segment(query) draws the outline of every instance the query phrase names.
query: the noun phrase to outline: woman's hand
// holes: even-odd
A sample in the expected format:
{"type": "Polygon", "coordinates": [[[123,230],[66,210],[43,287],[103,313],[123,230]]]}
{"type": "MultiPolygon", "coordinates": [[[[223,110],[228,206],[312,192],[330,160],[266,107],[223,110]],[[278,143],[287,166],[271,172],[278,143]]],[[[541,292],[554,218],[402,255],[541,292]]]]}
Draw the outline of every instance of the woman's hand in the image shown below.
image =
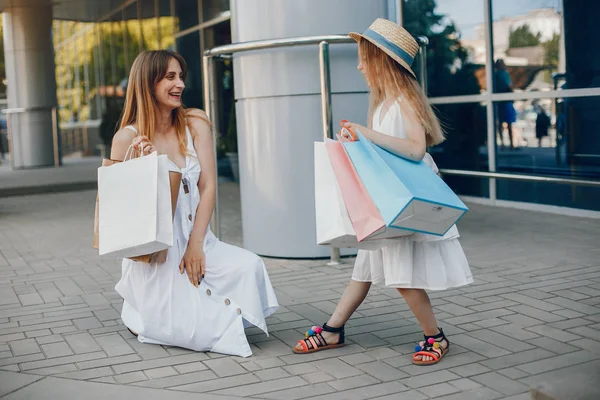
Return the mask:
{"type": "Polygon", "coordinates": [[[168,249],[166,249],[161,251],[153,253],[150,258],[150,264],[163,264],[166,262],[167,258],[168,249]]]}
{"type": "Polygon", "coordinates": [[[153,144],[149,139],[149,138],[145,136],[141,135],[137,136],[133,139],[132,144],[136,150],[140,151],[144,154],[150,154],[156,150],[155,146],[153,144]]]}
{"type": "Polygon", "coordinates": [[[183,274],[185,270],[191,283],[197,288],[200,282],[204,278],[205,270],[205,256],[202,243],[196,243],[190,240],[188,243],[187,249],[179,266],[180,273],[183,274]]]}

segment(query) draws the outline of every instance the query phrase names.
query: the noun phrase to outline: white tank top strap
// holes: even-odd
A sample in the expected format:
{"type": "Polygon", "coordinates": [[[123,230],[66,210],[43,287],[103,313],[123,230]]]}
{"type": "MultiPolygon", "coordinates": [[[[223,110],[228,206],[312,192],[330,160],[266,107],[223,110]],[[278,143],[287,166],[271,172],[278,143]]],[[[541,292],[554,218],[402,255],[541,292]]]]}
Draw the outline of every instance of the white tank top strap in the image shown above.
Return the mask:
{"type": "Polygon", "coordinates": [[[137,134],[138,134],[138,133],[137,129],[133,126],[132,125],[128,125],[123,128],[125,129],[129,129],[133,131],[137,134]]]}
{"type": "Polygon", "coordinates": [[[191,132],[188,126],[186,125],[185,129],[187,138],[187,149],[195,154],[195,149],[193,141],[193,137],[191,134],[191,132]]]}

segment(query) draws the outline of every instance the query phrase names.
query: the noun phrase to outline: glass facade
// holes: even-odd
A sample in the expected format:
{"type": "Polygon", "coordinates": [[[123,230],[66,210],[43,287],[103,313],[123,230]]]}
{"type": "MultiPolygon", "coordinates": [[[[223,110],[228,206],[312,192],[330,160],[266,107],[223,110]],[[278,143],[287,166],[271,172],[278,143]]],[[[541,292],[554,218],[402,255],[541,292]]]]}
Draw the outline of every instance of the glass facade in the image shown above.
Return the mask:
{"type": "MultiPolygon", "coordinates": [[[[600,42],[587,39],[594,36],[595,16],[600,14],[600,2],[584,2],[580,0],[539,0],[532,2],[517,0],[390,0],[390,5],[399,3],[403,25],[413,34],[428,36],[430,43],[426,50],[428,96],[445,128],[447,139],[443,144],[430,149],[448,184],[459,194],[491,199],[552,205],[600,211],[600,189],[582,186],[459,176],[450,170],[490,172],[596,180],[600,178],[600,42]]],[[[184,102],[189,107],[203,107],[202,55],[204,50],[231,42],[229,0],[151,0],[121,1],[115,0],[101,18],[84,21],[54,20],[53,29],[61,137],[65,155],[83,148],[98,153],[95,142],[109,144],[120,116],[129,68],[138,51],[146,49],[173,49],[181,53],[189,65],[184,102]]],[[[214,122],[218,130],[218,157],[223,160],[226,154],[236,152],[236,125],[233,94],[233,74],[231,61],[216,61],[217,103],[219,120],[214,122]]],[[[227,162],[221,162],[220,173],[227,174],[227,162]]]]}
{"type": "MultiPolygon", "coordinates": [[[[600,51],[600,43],[585,38],[594,37],[595,16],[600,12],[600,3],[571,0],[542,0],[531,2],[516,0],[403,0],[401,13],[404,25],[411,33],[425,35],[430,39],[427,55],[428,96],[437,109],[447,134],[447,142],[430,150],[441,168],[590,180],[600,180],[600,51]]],[[[600,211],[600,188],[577,185],[454,176],[450,172],[444,177],[451,187],[460,194],[500,200],[569,207],[600,211]]]]}
{"type": "MultiPolygon", "coordinates": [[[[65,156],[83,149],[83,142],[97,142],[98,146],[85,145],[87,151],[97,153],[102,145],[109,146],[119,121],[123,105],[129,69],[137,54],[143,50],[169,49],[178,51],[187,60],[188,72],[183,100],[186,106],[203,108],[202,53],[204,49],[231,42],[229,20],[228,1],[176,0],[137,0],[132,2],[114,2],[113,10],[94,22],[55,20],[53,25],[59,117],[61,124],[61,138],[65,156]]],[[[228,139],[229,120],[233,102],[231,68],[227,63],[218,67],[219,88],[223,94],[219,96],[220,104],[220,157],[236,144],[228,139]],[[231,78],[224,79],[225,74],[231,78]]],[[[228,174],[227,165],[223,162],[223,173],[228,174]]],[[[229,136],[235,137],[235,126],[229,136]]]]}

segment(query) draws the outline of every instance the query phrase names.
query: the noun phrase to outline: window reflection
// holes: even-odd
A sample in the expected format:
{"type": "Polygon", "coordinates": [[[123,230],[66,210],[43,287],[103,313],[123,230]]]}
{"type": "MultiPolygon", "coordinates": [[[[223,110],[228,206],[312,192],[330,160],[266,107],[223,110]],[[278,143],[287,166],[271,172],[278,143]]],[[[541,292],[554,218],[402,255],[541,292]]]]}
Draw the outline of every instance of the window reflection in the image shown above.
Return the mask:
{"type": "MultiPolygon", "coordinates": [[[[600,157],[597,138],[600,137],[600,128],[597,124],[597,117],[600,113],[600,97],[593,97],[522,100],[514,101],[516,120],[512,127],[515,149],[500,144],[500,137],[497,137],[498,150],[496,158],[498,171],[511,173],[556,176],[568,178],[596,180],[600,178],[600,157]]],[[[600,203],[596,199],[600,198],[600,190],[576,186],[525,182],[508,182],[498,182],[498,198],[513,201],[540,202],[544,204],[600,210],[600,203]]],[[[502,132],[505,145],[508,141],[506,124],[502,132]]]]}
{"type": "Polygon", "coordinates": [[[412,35],[423,35],[429,38],[430,44],[427,48],[428,96],[433,97],[459,95],[480,94],[485,89],[486,49],[485,41],[481,31],[484,23],[483,0],[403,0],[403,16],[404,26],[412,35]]]}
{"type": "MultiPolygon", "coordinates": [[[[479,103],[461,103],[459,104],[443,104],[435,105],[436,111],[446,135],[446,140],[440,145],[428,149],[440,169],[454,169],[488,171],[488,157],[486,144],[487,126],[486,107],[479,103]]],[[[443,178],[456,192],[463,195],[480,196],[488,197],[489,188],[488,179],[471,178],[448,175],[443,178]]]]}
{"type": "MultiPolygon", "coordinates": [[[[545,0],[527,3],[514,0],[494,0],[492,4],[493,24],[494,59],[503,61],[512,82],[512,91],[536,90],[549,90],[553,88],[553,73],[564,72],[566,64],[565,37],[562,27],[562,0],[545,0]]],[[[505,92],[496,82],[496,92],[505,92]]]]}

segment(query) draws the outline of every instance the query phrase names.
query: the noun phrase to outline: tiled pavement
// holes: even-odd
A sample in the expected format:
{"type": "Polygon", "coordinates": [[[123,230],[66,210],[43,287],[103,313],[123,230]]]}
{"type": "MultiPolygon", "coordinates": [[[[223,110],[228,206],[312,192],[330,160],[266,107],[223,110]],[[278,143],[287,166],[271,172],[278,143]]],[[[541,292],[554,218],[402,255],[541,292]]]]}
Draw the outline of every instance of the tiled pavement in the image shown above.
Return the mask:
{"type": "MultiPolygon", "coordinates": [[[[349,347],[305,356],[292,355],[290,348],[308,326],[323,323],[334,308],[351,274],[352,259],[339,267],[324,267],[325,261],[265,259],[282,308],[269,320],[270,338],[251,328],[247,331],[255,354],[249,358],[230,357],[138,343],[125,329],[119,318],[121,300],[113,289],[121,270],[116,260],[100,258],[90,246],[94,191],[0,198],[0,398],[5,399],[48,398],[126,398],[221,399],[245,397],[259,399],[413,399],[529,399],[528,389],[540,384],[568,398],[599,398],[600,350],[600,221],[473,205],[458,228],[475,276],[474,285],[456,290],[430,293],[441,324],[453,344],[450,354],[438,365],[429,368],[410,365],[410,355],[421,334],[406,304],[395,291],[374,288],[347,326],[349,347]],[[574,385],[585,395],[576,397],[564,392],[574,385]]],[[[240,244],[238,194],[235,184],[223,184],[224,240],[240,244]]]]}

